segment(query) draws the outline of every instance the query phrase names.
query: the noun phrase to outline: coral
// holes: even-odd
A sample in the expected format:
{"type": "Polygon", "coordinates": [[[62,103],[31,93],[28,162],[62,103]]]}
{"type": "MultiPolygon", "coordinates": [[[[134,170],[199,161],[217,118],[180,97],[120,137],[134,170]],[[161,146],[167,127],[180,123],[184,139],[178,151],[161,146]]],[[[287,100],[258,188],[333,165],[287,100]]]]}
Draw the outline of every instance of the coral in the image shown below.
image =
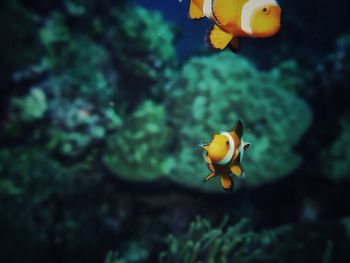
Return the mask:
{"type": "MultiPolygon", "coordinates": [[[[259,71],[244,58],[225,53],[209,57],[193,58],[185,65],[178,77],[167,87],[167,108],[169,112],[170,121],[177,129],[179,153],[176,160],[179,165],[174,172],[176,176],[170,177],[177,182],[207,190],[222,190],[214,182],[203,184],[201,179],[208,174],[207,168],[201,157],[200,150],[196,145],[209,141],[213,133],[232,129],[235,121],[242,120],[245,125],[245,140],[253,144],[246,156],[243,165],[246,170],[247,178],[241,182],[253,186],[275,180],[287,174],[297,167],[301,161],[299,156],[291,150],[311,123],[311,113],[305,102],[284,89],[279,82],[280,76],[275,79],[272,73],[259,71]]],[[[286,78],[283,83],[288,83],[286,78]]]]}
{"type": "MultiPolygon", "coordinates": [[[[125,211],[121,208],[114,212],[109,204],[121,206],[118,200],[109,202],[105,198],[101,199],[97,197],[105,195],[109,185],[99,186],[102,176],[96,171],[92,173],[84,168],[83,160],[76,162],[72,166],[68,166],[50,156],[49,152],[45,151],[39,146],[27,146],[12,148],[1,148],[0,153],[0,198],[1,202],[0,211],[0,219],[1,245],[4,249],[1,254],[1,258],[16,258],[16,262],[28,257],[35,262],[47,257],[46,253],[51,249],[70,256],[65,260],[71,262],[77,256],[85,262],[91,257],[96,258],[96,252],[88,249],[91,245],[91,240],[98,238],[105,245],[114,233],[115,229],[110,226],[107,234],[108,218],[113,216],[113,221],[119,224],[120,214],[125,215],[125,211]],[[84,256],[80,255],[80,251],[85,251],[84,256]],[[22,249],[18,255],[18,247],[22,249]]],[[[56,254],[57,258],[61,256],[56,254]]]]}
{"type": "Polygon", "coordinates": [[[140,7],[136,6],[125,10],[117,10],[115,14],[115,23],[121,26],[110,29],[108,34],[112,45],[112,50],[119,62],[119,67],[129,75],[133,75],[137,77],[158,80],[168,74],[169,66],[175,61],[175,50],[173,45],[174,37],[174,33],[169,25],[158,12],[150,11],[140,7]],[[133,19],[128,18],[133,17],[133,19]]]}
{"type": "MultiPolygon", "coordinates": [[[[46,86],[46,93],[54,97],[79,97],[94,103],[102,105],[106,105],[115,100],[117,89],[117,73],[113,65],[110,52],[102,42],[94,40],[92,33],[82,31],[76,26],[69,23],[69,16],[59,11],[55,11],[49,16],[43,20],[43,24],[39,31],[39,38],[46,51],[41,59],[40,63],[45,70],[47,75],[46,80],[42,85],[46,86]]],[[[73,5],[72,1],[66,1],[66,5],[73,5]]],[[[84,10],[84,5],[80,7],[84,10]]]]}
{"type": "Polygon", "coordinates": [[[154,179],[169,173],[174,164],[172,158],[168,156],[167,146],[171,140],[170,130],[166,125],[166,115],[164,107],[148,100],[140,105],[124,122],[120,129],[115,135],[111,135],[107,140],[107,147],[103,159],[105,164],[113,174],[133,181],[146,181],[154,179]]]}
{"type": "Polygon", "coordinates": [[[55,12],[45,20],[45,22],[39,31],[39,39],[42,44],[47,50],[51,55],[54,55],[55,49],[55,45],[57,45],[61,43],[66,43],[69,41],[70,35],[69,28],[66,26],[65,21],[65,17],[59,11],[55,11],[55,12]]]}
{"type": "MultiPolygon", "coordinates": [[[[266,231],[259,233],[253,232],[248,219],[242,219],[235,225],[227,227],[225,220],[218,228],[213,228],[208,220],[199,217],[192,222],[187,233],[182,236],[177,237],[173,235],[169,235],[166,240],[167,245],[167,249],[159,254],[160,262],[167,263],[174,263],[178,262],[185,263],[197,262],[218,263],[241,262],[279,262],[282,258],[286,258],[287,250],[292,248],[293,245],[288,248],[288,242],[282,238],[290,231],[290,227],[285,227],[272,231],[266,231]],[[282,239],[284,243],[280,242],[282,239]]],[[[300,245],[299,250],[303,251],[300,245]]]]}
{"type": "Polygon", "coordinates": [[[43,118],[48,108],[46,96],[42,90],[38,88],[32,88],[27,95],[18,97],[13,97],[11,100],[11,106],[10,104],[11,109],[9,115],[10,121],[23,122],[32,122],[43,118]]]}
{"type": "Polygon", "coordinates": [[[345,120],[341,121],[341,128],[340,133],[337,139],[331,144],[329,148],[323,150],[321,155],[321,159],[320,161],[323,165],[322,173],[327,177],[334,181],[340,181],[346,179],[350,177],[350,151],[349,147],[345,147],[350,143],[350,122],[345,120]]]}
{"type": "MultiPolygon", "coordinates": [[[[47,87],[46,92],[54,97],[80,97],[100,105],[106,105],[115,100],[116,94],[118,90],[117,83],[117,75],[111,63],[108,52],[104,47],[97,44],[85,37],[81,36],[68,39],[67,43],[61,44],[59,51],[50,51],[47,56],[49,77],[45,84],[47,87]]],[[[51,47],[49,50],[55,48],[51,47]]]]}
{"type": "Polygon", "coordinates": [[[40,43],[36,37],[37,25],[39,20],[37,15],[26,8],[23,8],[22,1],[16,0],[5,0],[1,2],[1,5],[2,14],[0,20],[0,36],[2,40],[0,44],[0,47],[2,51],[2,57],[0,63],[1,79],[0,91],[1,95],[0,99],[1,107],[6,100],[5,94],[13,92],[14,88],[12,84],[13,80],[12,78],[13,72],[29,65],[37,62],[37,57],[41,55],[42,49],[40,43]]]}
{"type": "Polygon", "coordinates": [[[92,104],[79,99],[73,101],[61,100],[52,101],[50,105],[50,119],[51,125],[47,132],[49,137],[48,147],[52,150],[58,150],[59,153],[69,156],[77,156],[85,152],[86,149],[95,143],[104,139],[107,134],[107,132],[116,130],[120,126],[122,121],[112,107],[106,108],[98,108],[92,104]]]}
{"type": "Polygon", "coordinates": [[[280,64],[272,69],[271,72],[271,77],[275,79],[279,84],[279,86],[286,90],[290,91],[296,94],[300,94],[305,85],[305,80],[307,77],[307,72],[303,71],[301,71],[299,66],[296,60],[291,59],[291,60],[284,61],[280,64]]]}
{"type": "Polygon", "coordinates": [[[309,154],[308,159],[314,161],[309,163],[309,174],[322,174],[334,181],[338,181],[349,178],[348,165],[350,153],[345,145],[350,139],[348,134],[350,127],[348,93],[348,89],[350,78],[350,34],[345,34],[336,41],[336,49],[325,58],[318,63],[316,69],[313,71],[309,81],[311,87],[305,93],[314,111],[314,119],[312,131],[305,140],[306,144],[305,149],[309,154]]]}
{"type": "MultiPolygon", "coordinates": [[[[251,221],[245,218],[240,219],[234,224],[229,223],[229,219],[226,215],[219,226],[212,226],[209,220],[197,216],[197,218],[191,222],[187,230],[180,233],[172,233],[164,237],[158,234],[159,245],[155,240],[150,239],[147,243],[149,248],[145,248],[142,242],[126,242],[125,246],[130,248],[124,249],[119,248],[121,252],[114,252],[110,251],[105,258],[105,263],[150,262],[173,263],[229,263],[278,262],[335,262],[348,253],[347,249],[337,249],[337,246],[349,243],[344,239],[338,243],[334,241],[337,231],[344,231],[344,227],[338,223],[347,224],[348,219],[344,218],[343,222],[325,224],[321,223],[311,225],[303,224],[285,225],[272,229],[254,230],[251,221]],[[149,244],[154,242],[153,246],[149,244]]],[[[343,237],[347,237],[344,233],[343,237]]]]}
{"type": "Polygon", "coordinates": [[[340,221],[343,226],[343,227],[348,238],[350,241],[350,217],[344,217],[346,218],[342,218],[341,221],[340,221]]]}
{"type": "Polygon", "coordinates": [[[48,158],[47,153],[37,148],[28,147],[12,149],[1,149],[0,154],[0,191],[1,205],[0,209],[1,217],[1,226],[5,225],[7,229],[1,231],[5,238],[10,232],[12,237],[7,240],[11,243],[19,242],[16,245],[23,243],[17,238],[13,239],[13,236],[20,237],[20,240],[31,240],[30,244],[27,244],[29,249],[40,244],[44,246],[48,243],[49,238],[49,233],[54,221],[54,206],[57,201],[55,196],[61,194],[69,194],[72,189],[71,184],[75,177],[70,177],[70,173],[56,161],[48,158]]]}
{"type": "MultiPolygon", "coordinates": [[[[115,144],[113,140],[117,137],[118,144],[124,144],[121,138],[133,141],[133,154],[127,153],[128,148],[123,148],[122,155],[133,160],[121,166],[125,168],[125,174],[130,175],[133,170],[130,165],[136,163],[145,163],[145,167],[141,165],[131,177],[155,178],[168,172],[172,165],[171,158],[163,158],[162,152],[165,156],[165,146],[168,142],[165,114],[163,107],[148,103],[143,104],[133,116],[125,116],[127,120],[135,120],[140,126],[123,125],[124,130],[119,133],[121,119],[114,109],[122,109],[128,102],[120,97],[120,91],[135,97],[136,89],[148,90],[155,82],[159,83],[169,74],[168,70],[176,58],[175,50],[173,45],[174,31],[158,12],[150,11],[138,6],[111,3],[107,0],[99,3],[99,8],[94,8],[96,1],[64,0],[63,4],[65,11],[57,8],[48,14],[37,17],[40,27],[36,34],[36,40],[41,44],[42,56],[37,56],[36,63],[17,70],[14,75],[14,81],[25,84],[34,82],[38,88],[33,89],[27,97],[13,99],[13,119],[29,122],[41,118],[47,113],[47,124],[43,127],[39,125],[33,127],[33,134],[39,134],[36,139],[44,140],[49,150],[70,157],[79,157],[98,143],[98,147],[104,144],[110,132],[116,134],[107,139],[111,156],[105,158],[107,163],[115,162],[114,154],[116,150],[110,147],[115,144]],[[127,127],[140,137],[133,139],[127,127]],[[121,85],[118,76],[128,78],[121,85]],[[151,147],[146,146],[150,139],[151,147]],[[146,154],[154,153],[146,158],[146,154]],[[146,174],[141,176],[141,172],[146,174]]],[[[20,128],[9,124],[7,130],[10,135],[15,129],[17,137],[25,135],[20,128]]],[[[117,169],[110,164],[111,170],[117,169]]],[[[117,152],[118,159],[121,154],[117,152]]]]}

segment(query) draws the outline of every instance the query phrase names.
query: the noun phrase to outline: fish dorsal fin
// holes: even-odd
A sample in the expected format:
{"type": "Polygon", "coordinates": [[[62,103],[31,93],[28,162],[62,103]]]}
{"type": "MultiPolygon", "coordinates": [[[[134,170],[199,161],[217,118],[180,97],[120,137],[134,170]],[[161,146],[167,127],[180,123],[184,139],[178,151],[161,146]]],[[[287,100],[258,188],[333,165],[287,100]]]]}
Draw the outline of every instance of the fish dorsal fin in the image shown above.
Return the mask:
{"type": "Polygon", "coordinates": [[[214,25],[212,29],[210,31],[208,36],[208,40],[211,47],[217,49],[223,49],[228,45],[231,40],[233,36],[230,34],[222,30],[219,26],[215,25],[214,25]]]}
{"type": "Polygon", "coordinates": [[[237,121],[237,122],[233,130],[234,134],[235,132],[239,138],[242,138],[243,134],[243,125],[241,121],[237,121]]]}
{"type": "Polygon", "coordinates": [[[213,10],[214,16],[217,21],[220,25],[226,25],[235,21],[236,13],[236,7],[235,0],[215,0],[213,4],[213,10]]]}
{"type": "Polygon", "coordinates": [[[195,0],[190,0],[190,2],[189,15],[191,19],[199,19],[204,17],[203,11],[200,9],[194,1],[195,0]]]}
{"type": "Polygon", "coordinates": [[[233,37],[231,41],[230,42],[229,46],[231,51],[235,53],[237,53],[239,51],[240,45],[238,37],[233,37]]]}

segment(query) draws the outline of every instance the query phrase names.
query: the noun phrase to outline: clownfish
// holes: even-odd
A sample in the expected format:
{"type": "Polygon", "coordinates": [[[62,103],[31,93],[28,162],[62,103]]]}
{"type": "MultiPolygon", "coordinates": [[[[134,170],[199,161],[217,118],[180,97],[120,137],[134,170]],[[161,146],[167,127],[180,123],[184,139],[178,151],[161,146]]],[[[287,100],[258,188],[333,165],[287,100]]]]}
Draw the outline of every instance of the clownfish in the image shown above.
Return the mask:
{"type": "Polygon", "coordinates": [[[204,180],[204,183],[211,179],[219,175],[221,178],[221,182],[223,189],[227,191],[233,189],[233,180],[231,176],[232,174],[239,177],[244,174],[241,164],[244,154],[250,145],[249,143],[245,143],[242,138],[243,134],[243,127],[242,122],[238,121],[234,129],[230,132],[222,132],[214,135],[211,142],[209,144],[199,145],[200,147],[204,148],[203,157],[208,166],[210,173],[204,180]]]}
{"type": "Polygon", "coordinates": [[[212,48],[222,50],[228,46],[235,52],[239,47],[238,37],[244,37],[263,38],[275,35],[280,30],[280,23],[281,9],[276,1],[277,0],[190,0],[189,15],[191,19],[199,19],[205,16],[214,22],[215,24],[208,33],[208,42],[212,48]]]}

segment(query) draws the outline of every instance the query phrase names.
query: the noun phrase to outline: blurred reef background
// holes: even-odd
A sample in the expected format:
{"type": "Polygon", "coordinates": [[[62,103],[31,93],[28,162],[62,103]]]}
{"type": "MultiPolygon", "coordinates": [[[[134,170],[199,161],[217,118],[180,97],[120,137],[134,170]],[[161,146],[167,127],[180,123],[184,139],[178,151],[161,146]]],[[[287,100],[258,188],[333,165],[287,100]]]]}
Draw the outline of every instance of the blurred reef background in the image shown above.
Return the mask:
{"type": "Polygon", "coordinates": [[[350,262],[350,102],[350,25],[347,18],[349,7],[348,1],[279,1],[283,11],[281,33],[270,39],[243,39],[241,53],[210,51],[203,40],[210,24],[208,20],[192,21],[188,19],[188,1],[133,0],[67,0],[47,1],[5,0],[1,2],[0,29],[1,49],[0,72],[0,262],[94,262],[117,263],[162,262],[171,263],[330,262],[350,262]],[[205,184],[201,181],[208,173],[198,144],[208,142],[214,132],[231,129],[237,120],[243,120],[246,140],[253,143],[243,163],[248,177],[236,181],[234,193],[224,193],[216,178],[205,184]]]}

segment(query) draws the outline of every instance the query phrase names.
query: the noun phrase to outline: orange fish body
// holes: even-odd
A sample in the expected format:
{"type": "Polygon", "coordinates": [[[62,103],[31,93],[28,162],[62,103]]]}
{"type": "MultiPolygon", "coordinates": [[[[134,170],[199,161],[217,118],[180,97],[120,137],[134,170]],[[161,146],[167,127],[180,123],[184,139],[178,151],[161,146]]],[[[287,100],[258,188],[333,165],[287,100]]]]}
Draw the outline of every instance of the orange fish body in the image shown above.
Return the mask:
{"type": "Polygon", "coordinates": [[[221,184],[225,190],[231,190],[233,187],[233,181],[231,175],[242,176],[243,170],[241,166],[241,162],[243,158],[245,152],[248,148],[250,144],[244,143],[242,138],[243,132],[243,125],[239,120],[232,132],[224,132],[214,135],[212,140],[210,144],[205,145],[201,145],[206,151],[204,158],[206,162],[211,173],[204,179],[205,182],[217,176],[221,176],[221,184]]]}
{"type": "Polygon", "coordinates": [[[238,37],[267,37],[272,36],[278,32],[280,27],[280,18],[281,10],[276,1],[277,0],[191,0],[190,4],[189,15],[191,19],[199,19],[203,17],[206,17],[213,21],[215,24],[208,34],[208,41],[211,47],[218,49],[223,49],[227,46],[236,51],[239,48],[238,37]]]}

